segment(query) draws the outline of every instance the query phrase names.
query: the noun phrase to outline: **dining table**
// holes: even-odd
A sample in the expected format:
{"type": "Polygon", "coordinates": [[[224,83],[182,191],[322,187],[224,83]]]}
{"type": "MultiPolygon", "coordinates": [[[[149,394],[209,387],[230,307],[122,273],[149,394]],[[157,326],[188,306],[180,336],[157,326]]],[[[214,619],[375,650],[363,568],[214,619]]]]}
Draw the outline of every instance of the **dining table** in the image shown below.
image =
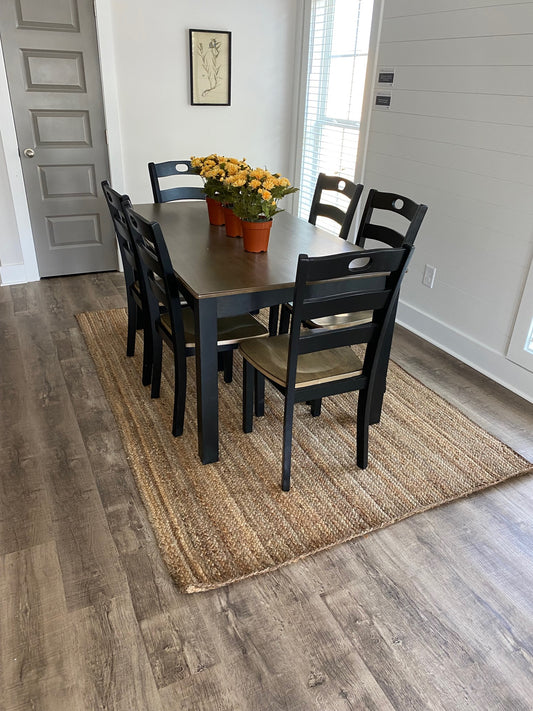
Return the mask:
{"type": "MultiPolygon", "coordinates": [[[[299,254],[318,256],[361,250],[357,246],[284,211],[274,217],[267,251],[259,253],[245,252],[242,238],[226,236],[225,227],[210,225],[205,201],[178,201],[162,203],[135,204],[134,209],[146,219],[159,223],[165,240],[182,295],[193,310],[196,334],[195,352],[196,364],[198,451],[202,464],[219,461],[217,323],[217,318],[251,312],[267,307],[275,307],[292,300],[299,254]]],[[[371,422],[379,422],[382,398],[377,397],[372,413],[371,422]]],[[[381,378],[384,392],[389,353],[382,363],[381,378]]],[[[273,308],[269,326],[270,333],[275,334],[277,309],[273,308]]],[[[378,289],[382,285],[384,277],[367,277],[369,281],[374,280],[378,289]]]]}

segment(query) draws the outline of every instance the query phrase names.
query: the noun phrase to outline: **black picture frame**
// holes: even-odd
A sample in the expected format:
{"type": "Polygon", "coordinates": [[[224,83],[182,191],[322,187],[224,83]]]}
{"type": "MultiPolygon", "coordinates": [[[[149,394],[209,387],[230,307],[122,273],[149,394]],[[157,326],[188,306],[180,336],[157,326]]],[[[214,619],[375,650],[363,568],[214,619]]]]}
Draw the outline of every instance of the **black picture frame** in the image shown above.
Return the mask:
{"type": "Polygon", "coordinates": [[[190,99],[192,105],[217,106],[231,106],[231,32],[222,30],[189,29],[190,70],[190,99]]]}

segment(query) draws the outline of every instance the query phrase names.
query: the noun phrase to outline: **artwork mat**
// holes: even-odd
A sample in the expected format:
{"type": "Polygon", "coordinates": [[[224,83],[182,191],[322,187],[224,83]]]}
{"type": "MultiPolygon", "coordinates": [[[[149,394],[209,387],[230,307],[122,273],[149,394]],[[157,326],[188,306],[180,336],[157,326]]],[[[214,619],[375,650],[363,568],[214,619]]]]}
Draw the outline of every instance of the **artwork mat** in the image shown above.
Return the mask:
{"type": "Polygon", "coordinates": [[[189,29],[190,62],[190,77],[191,105],[224,105],[229,106],[231,102],[231,32],[220,30],[211,30],[189,29]]]}

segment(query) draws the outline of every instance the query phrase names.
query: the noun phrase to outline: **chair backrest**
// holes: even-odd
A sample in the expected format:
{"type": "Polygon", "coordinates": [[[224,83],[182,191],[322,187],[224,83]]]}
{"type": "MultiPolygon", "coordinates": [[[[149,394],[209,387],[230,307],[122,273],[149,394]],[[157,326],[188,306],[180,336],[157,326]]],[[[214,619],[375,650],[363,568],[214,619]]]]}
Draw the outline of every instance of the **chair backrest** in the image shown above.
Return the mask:
{"type": "Polygon", "coordinates": [[[175,176],[191,175],[195,174],[192,168],[191,161],[187,160],[177,160],[158,163],[148,162],[148,167],[154,200],[155,203],[160,203],[178,200],[189,200],[193,199],[200,200],[205,200],[205,192],[201,186],[179,186],[161,189],[159,179],[164,177],[175,176]]]}
{"type": "Polygon", "coordinates": [[[124,212],[124,205],[131,205],[130,198],[126,195],[122,195],[110,187],[109,181],[105,180],[100,184],[110,212],[122,260],[126,285],[128,289],[138,278],[138,258],[124,212]]]}
{"type": "Polygon", "coordinates": [[[160,305],[164,306],[170,318],[175,351],[178,355],[185,354],[185,340],[179,290],[173,267],[159,223],[147,220],[136,212],[130,206],[125,209],[126,218],[140,258],[141,266],[145,276],[148,288],[148,307],[151,323],[156,322],[159,318],[161,310],[160,305]]]}
{"type": "Polygon", "coordinates": [[[331,219],[341,226],[339,236],[343,239],[347,239],[351,225],[359,199],[363,190],[363,185],[354,183],[348,179],[336,176],[329,176],[321,172],[318,177],[312,202],[308,221],[315,226],[318,215],[331,219]],[[327,202],[323,202],[323,193],[328,192],[344,196],[346,199],[347,205],[345,210],[338,206],[327,202]]]}
{"type": "Polygon", "coordinates": [[[396,248],[406,244],[413,245],[415,239],[428,208],[423,204],[418,204],[406,197],[392,193],[380,192],[371,188],[367,198],[358,230],[355,243],[361,247],[365,247],[366,239],[372,239],[396,248]],[[371,222],[376,216],[374,210],[382,211],[402,216],[408,223],[404,234],[388,226],[371,222]]]}
{"type": "Polygon", "coordinates": [[[413,246],[407,245],[402,248],[370,250],[311,258],[304,254],[299,255],[293,303],[293,316],[290,334],[287,379],[287,387],[295,386],[297,359],[300,354],[308,353],[357,344],[367,343],[361,379],[368,381],[375,376],[375,371],[385,339],[387,327],[394,316],[401,282],[413,250],[413,246]],[[341,328],[325,328],[309,329],[301,328],[301,324],[311,320],[351,312],[368,311],[373,311],[372,321],[349,323],[341,328]],[[366,277],[382,277],[381,283],[374,280],[374,285],[366,277]]]}

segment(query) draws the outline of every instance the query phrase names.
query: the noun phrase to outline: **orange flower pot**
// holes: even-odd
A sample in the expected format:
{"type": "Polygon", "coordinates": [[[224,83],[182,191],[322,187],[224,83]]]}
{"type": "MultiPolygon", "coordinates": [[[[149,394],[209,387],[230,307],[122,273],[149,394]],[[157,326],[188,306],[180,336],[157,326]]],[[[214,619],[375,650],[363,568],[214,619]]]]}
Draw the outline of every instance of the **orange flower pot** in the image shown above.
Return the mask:
{"type": "Polygon", "coordinates": [[[225,219],[223,206],[219,202],[212,198],[206,196],[206,201],[207,205],[210,224],[217,226],[225,225],[225,219]]]}
{"type": "Polygon", "coordinates": [[[241,219],[235,215],[231,207],[224,206],[223,208],[225,220],[226,229],[226,233],[228,237],[243,237],[241,219]]]}
{"type": "Polygon", "coordinates": [[[242,222],[243,234],[243,244],[245,251],[257,253],[267,251],[268,247],[270,232],[272,225],[272,220],[260,222],[250,222],[243,220],[242,222]]]}

